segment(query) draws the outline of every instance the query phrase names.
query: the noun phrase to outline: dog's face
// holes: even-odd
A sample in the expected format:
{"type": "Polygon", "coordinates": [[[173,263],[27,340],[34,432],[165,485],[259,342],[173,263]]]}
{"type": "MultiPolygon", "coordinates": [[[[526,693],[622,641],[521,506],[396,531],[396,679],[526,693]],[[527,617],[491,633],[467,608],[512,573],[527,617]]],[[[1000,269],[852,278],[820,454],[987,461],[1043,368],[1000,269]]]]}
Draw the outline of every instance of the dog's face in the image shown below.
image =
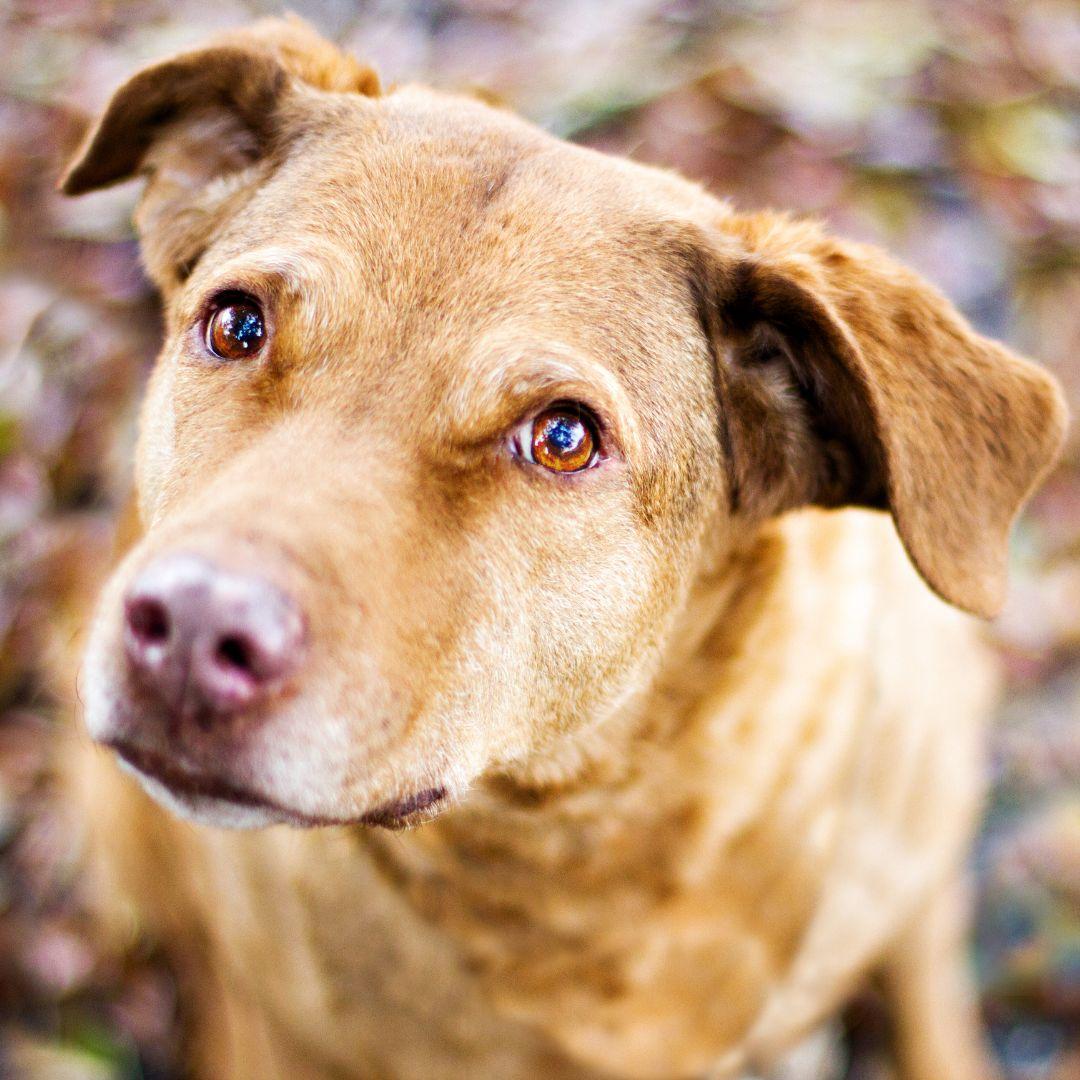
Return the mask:
{"type": "Polygon", "coordinates": [[[806,227],[738,219],[687,184],[565,145],[479,103],[410,88],[379,97],[372,75],[295,24],[268,23],[223,45],[146,70],[117,94],[65,184],[82,191],[145,169],[151,178],[139,215],[146,260],[166,299],[167,337],[144,407],[136,478],[143,535],[106,588],[91,637],[84,686],[91,735],[116,749],[154,794],[180,812],[214,824],[406,823],[437,811],[487,771],[525,769],[538,777],[558,746],[633,705],[663,660],[689,591],[730,545],[768,515],[802,503],[887,507],[923,576],[947,598],[985,614],[998,601],[1007,526],[1059,443],[1062,409],[1048,379],[973,333],[928,289],[872,253],[836,246],[806,227]]]}

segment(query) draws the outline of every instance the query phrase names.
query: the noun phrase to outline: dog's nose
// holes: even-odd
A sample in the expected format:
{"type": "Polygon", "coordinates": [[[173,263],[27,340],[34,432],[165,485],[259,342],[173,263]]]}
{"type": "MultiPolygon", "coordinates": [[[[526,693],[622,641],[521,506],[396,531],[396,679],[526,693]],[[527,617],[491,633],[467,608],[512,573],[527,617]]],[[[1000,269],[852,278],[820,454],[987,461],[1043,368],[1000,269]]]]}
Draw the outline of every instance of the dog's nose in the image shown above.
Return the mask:
{"type": "Polygon", "coordinates": [[[129,661],[138,678],[176,714],[196,717],[203,721],[239,713],[257,704],[282,684],[298,665],[303,646],[304,621],[292,599],[266,580],[228,571],[199,556],[175,551],[157,558],[138,575],[125,599],[125,644],[129,661]]]}

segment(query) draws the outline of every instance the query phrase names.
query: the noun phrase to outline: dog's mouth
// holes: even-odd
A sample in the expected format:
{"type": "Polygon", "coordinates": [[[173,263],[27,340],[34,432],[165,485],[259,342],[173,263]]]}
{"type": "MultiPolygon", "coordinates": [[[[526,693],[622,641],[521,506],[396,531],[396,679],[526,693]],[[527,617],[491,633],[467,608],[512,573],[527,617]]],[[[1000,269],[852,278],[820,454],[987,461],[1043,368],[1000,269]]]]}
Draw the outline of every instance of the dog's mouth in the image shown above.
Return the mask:
{"type": "Polygon", "coordinates": [[[180,766],[163,755],[141,748],[121,738],[106,743],[139,777],[165,789],[174,800],[196,811],[215,806],[229,807],[241,813],[247,811],[256,824],[280,823],[309,828],[360,824],[395,829],[401,829],[430,817],[446,799],[448,793],[446,787],[434,787],[377,806],[373,809],[355,817],[338,817],[314,815],[288,807],[263,794],[211,773],[195,772],[180,766]]]}

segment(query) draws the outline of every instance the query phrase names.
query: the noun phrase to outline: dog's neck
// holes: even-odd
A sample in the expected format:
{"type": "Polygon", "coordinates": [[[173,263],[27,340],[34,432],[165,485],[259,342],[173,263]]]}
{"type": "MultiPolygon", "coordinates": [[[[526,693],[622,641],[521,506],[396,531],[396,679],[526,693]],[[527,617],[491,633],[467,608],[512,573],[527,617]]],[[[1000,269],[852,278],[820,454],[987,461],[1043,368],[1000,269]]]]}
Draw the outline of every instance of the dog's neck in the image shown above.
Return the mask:
{"type": "Polygon", "coordinates": [[[679,998],[670,988],[700,983],[701,998],[691,996],[689,1015],[708,1014],[709,1053],[738,1044],[762,1004],[774,957],[784,956],[808,924],[824,862],[805,858],[801,836],[824,834],[820,800],[786,806],[784,816],[769,812],[796,767],[807,732],[818,722],[813,705],[827,676],[811,657],[804,691],[809,706],[775,693],[776,663],[791,664],[790,649],[806,646],[785,638],[783,628],[795,547],[807,538],[767,529],[755,544],[733,555],[726,568],[700,579],[653,686],[632,708],[592,731],[562,783],[533,784],[506,775],[481,782],[463,803],[435,821],[405,834],[366,831],[357,837],[399,895],[425,921],[457,944],[466,965],[513,1016],[526,1018],[570,1048],[588,1047],[607,1021],[617,1030],[637,1016],[659,1016],[679,998]],[[798,870],[798,891],[780,914],[758,918],[764,881],[798,870]],[[737,1002],[719,1019],[709,1014],[709,1003],[725,995],[737,1002]],[[694,937],[696,926],[709,927],[702,941],[694,937]],[[722,973],[701,982],[700,970],[722,973]]]}

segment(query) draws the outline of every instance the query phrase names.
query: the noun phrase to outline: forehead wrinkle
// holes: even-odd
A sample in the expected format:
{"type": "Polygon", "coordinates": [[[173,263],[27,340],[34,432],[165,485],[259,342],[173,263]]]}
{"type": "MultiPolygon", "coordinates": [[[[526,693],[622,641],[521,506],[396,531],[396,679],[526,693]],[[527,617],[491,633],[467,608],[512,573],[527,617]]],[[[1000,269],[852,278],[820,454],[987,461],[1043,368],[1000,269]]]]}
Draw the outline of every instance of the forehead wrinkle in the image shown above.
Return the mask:
{"type": "Polygon", "coordinates": [[[551,391],[554,399],[560,395],[582,397],[610,415],[619,428],[622,439],[632,445],[636,443],[638,435],[634,411],[626,393],[613,372],[564,345],[546,342],[543,346],[519,346],[511,349],[492,347],[485,349],[464,365],[465,378],[455,380],[448,389],[446,399],[452,414],[466,419],[473,411],[483,417],[505,411],[508,402],[521,402],[545,390],[551,391]]]}

